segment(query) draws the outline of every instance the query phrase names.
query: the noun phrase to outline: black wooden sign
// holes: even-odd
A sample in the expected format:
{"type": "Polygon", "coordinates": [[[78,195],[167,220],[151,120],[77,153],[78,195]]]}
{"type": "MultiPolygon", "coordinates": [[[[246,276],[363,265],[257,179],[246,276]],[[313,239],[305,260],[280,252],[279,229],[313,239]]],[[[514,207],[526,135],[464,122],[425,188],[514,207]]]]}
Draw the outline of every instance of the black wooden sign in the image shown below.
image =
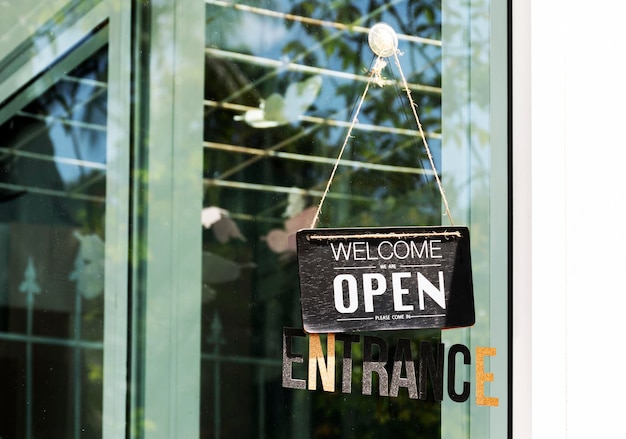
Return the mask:
{"type": "Polygon", "coordinates": [[[354,228],[346,229],[304,229],[296,233],[303,323],[305,331],[313,333],[455,327],[472,326],[475,321],[469,235],[468,227],[441,226],[437,227],[390,227],[371,229],[354,228]]]}

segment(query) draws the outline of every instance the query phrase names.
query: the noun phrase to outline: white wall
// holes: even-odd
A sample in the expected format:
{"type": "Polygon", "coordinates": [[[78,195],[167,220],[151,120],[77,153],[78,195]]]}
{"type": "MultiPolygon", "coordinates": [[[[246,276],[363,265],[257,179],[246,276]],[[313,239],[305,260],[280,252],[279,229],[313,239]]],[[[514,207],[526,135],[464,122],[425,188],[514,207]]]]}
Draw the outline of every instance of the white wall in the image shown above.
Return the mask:
{"type": "Polygon", "coordinates": [[[626,138],[623,133],[626,96],[626,65],[621,47],[626,40],[626,5],[609,0],[586,2],[575,0],[532,0],[523,4],[514,1],[514,254],[515,376],[514,425],[516,438],[564,438],[617,437],[623,433],[621,386],[621,322],[624,318],[626,288],[621,280],[625,262],[626,234],[622,233],[624,172],[626,138]]]}

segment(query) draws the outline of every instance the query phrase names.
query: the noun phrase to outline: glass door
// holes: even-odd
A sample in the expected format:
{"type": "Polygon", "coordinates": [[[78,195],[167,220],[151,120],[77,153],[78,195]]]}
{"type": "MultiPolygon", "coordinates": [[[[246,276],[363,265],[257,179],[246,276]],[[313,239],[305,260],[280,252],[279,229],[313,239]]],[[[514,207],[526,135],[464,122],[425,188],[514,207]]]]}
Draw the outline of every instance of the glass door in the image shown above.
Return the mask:
{"type": "Polygon", "coordinates": [[[204,167],[202,288],[201,438],[251,437],[284,438],[420,437],[427,438],[506,437],[508,426],[508,256],[506,6],[495,2],[387,1],[320,2],[314,1],[229,2],[206,0],[206,30],[204,108],[204,167]],[[302,329],[294,232],[311,226],[321,199],[325,199],[317,227],[358,227],[451,224],[405,91],[409,88],[456,223],[469,226],[471,234],[477,323],[471,328],[446,330],[382,331],[335,343],[335,391],[323,392],[320,382],[311,386],[309,342],[302,329]],[[369,29],[382,21],[397,32],[399,67],[392,56],[379,63],[368,44],[369,29]],[[417,395],[404,388],[389,396],[393,364],[407,352],[415,353],[398,375],[405,381],[411,372],[428,379],[417,395]],[[385,362],[385,371],[363,373],[364,358],[385,362]],[[363,340],[374,336],[380,348],[375,354],[363,340]],[[328,192],[324,194],[336,162],[337,168],[328,192]],[[283,345],[285,330],[292,345],[283,345]],[[337,163],[342,144],[347,148],[337,163]],[[285,370],[285,355],[292,359],[285,370]]]}

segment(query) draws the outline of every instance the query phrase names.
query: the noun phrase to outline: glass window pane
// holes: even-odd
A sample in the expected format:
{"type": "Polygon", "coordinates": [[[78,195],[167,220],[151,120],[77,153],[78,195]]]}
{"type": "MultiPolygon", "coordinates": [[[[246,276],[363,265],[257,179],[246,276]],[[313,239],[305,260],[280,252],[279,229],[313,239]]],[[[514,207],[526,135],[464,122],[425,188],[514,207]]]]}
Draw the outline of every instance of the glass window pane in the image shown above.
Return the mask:
{"type": "Polygon", "coordinates": [[[49,70],[17,93],[0,107],[0,372],[4,378],[0,406],[11,409],[0,412],[0,437],[100,437],[102,426],[103,327],[104,315],[104,247],[105,233],[107,88],[108,49],[94,36],[51,65],[49,70]]]}
{"type": "MultiPolygon", "coordinates": [[[[293,233],[310,226],[376,59],[368,45],[366,32],[376,22],[388,22],[399,34],[400,63],[419,113],[436,165],[441,163],[441,13],[439,1],[391,2],[237,2],[206,1],[205,127],[204,140],[205,154],[203,216],[203,321],[201,419],[202,437],[333,438],[364,437],[440,437],[440,404],[430,395],[427,401],[412,400],[404,388],[396,399],[362,395],[360,366],[353,368],[351,394],[300,391],[282,388],[282,331],[285,326],[301,328],[299,287],[293,233]]],[[[440,225],[442,220],[441,197],[402,84],[400,69],[390,57],[379,81],[369,88],[322,209],[318,227],[374,227],[384,225],[440,225]]],[[[375,335],[385,338],[392,354],[398,337],[410,337],[415,353],[421,341],[440,342],[439,330],[375,335]]],[[[294,366],[294,376],[306,379],[306,364],[294,366]]],[[[362,346],[354,346],[354,365],[362,364],[362,346]]],[[[295,343],[294,350],[305,355],[308,348],[303,338],[295,343]]]]}

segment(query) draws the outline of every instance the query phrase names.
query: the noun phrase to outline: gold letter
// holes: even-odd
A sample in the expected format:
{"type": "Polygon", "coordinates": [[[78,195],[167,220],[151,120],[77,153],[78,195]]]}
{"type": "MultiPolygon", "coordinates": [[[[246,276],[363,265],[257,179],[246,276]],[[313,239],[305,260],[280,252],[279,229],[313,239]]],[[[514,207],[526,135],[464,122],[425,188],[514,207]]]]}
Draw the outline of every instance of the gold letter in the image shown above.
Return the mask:
{"type": "Polygon", "coordinates": [[[485,382],[494,382],[494,377],[493,373],[486,373],[484,370],[484,356],[496,356],[496,348],[480,347],[476,347],[476,402],[478,405],[491,406],[498,406],[499,402],[498,398],[490,397],[485,397],[485,382]]]}
{"type": "Polygon", "coordinates": [[[315,390],[317,378],[317,366],[319,363],[320,378],[321,376],[323,391],[332,392],[335,390],[335,334],[327,334],[327,367],[325,363],[319,334],[309,334],[309,363],[308,390],[315,390]]]}

